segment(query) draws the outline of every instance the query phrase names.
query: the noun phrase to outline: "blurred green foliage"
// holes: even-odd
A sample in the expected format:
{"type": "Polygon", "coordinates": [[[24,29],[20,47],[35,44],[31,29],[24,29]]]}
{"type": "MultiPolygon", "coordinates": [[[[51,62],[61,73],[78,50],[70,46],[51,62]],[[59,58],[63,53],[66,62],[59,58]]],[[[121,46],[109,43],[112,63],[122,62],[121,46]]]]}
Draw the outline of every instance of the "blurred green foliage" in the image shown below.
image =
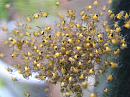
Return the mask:
{"type": "Polygon", "coordinates": [[[9,14],[8,15],[8,11],[6,7],[6,4],[8,4],[13,0],[0,0],[0,19],[3,18],[8,18],[9,14]]]}
{"type": "Polygon", "coordinates": [[[60,1],[58,0],[0,0],[0,19],[8,19],[13,16],[14,14],[14,13],[21,16],[22,15],[29,15],[34,13],[38,11],[46,11],[50,13],[50,14],[54,14],[54,13],[58,7],[56,5],[56,1],[60,1]],[[12,12],[12,16],[11,15],[12,12]]]}
{"type": "Polygon", "coordinates": [[[5,84],[3,79],[0,79],[0,88],[2,88],[6,85],[5,84]]]}
{"type": "Polygon", "coordinates": [[[20,12],[28,14],[32,14],[30,13],[35,12],[38,10],[39,11],[40,10],[44,10],[49,12],[53,12],[57,7],[56,6],[56,1],[58,0],[14,0],[15,4],[15,8],[19,10],[20,10],[20,12]]]}

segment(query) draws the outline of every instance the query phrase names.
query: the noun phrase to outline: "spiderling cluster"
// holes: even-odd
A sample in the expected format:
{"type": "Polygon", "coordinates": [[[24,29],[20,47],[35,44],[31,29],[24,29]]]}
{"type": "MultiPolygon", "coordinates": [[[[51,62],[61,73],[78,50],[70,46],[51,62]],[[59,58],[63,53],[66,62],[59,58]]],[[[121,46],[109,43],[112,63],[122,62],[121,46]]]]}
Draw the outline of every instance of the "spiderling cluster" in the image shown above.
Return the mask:
{"type": "MultiPolygon", "coordinates": [[[[36,30],[32,26],[32,22],[38,20],[42,18],[48,18],[48,12],[40,12],[35,14],[31,17],[27,17],[25,22],[23,24],[19,23],[18,27],[13,31],[7,43],[12,50],[11,57],[16,61],[18,57],[22,60],[22,64],[14,65],[19,71],[20,75],[21,74],[26,78],[32,75],[33,71],[37,73],[36,79],[45,80],[55,84],[60,83],[61,87],[61,91],[63,94],[63,96],[69,97],[72,95],[76,95],[76,97],[83,97],[82,89],[87,89],[89,85],[88,82],[88,77],[94,75],[98,75],[102,74],[109,68],[116,69],[118,66],[118,57],[120,53],[120,50],[126,48],[127,46],[125,39],[121,35],[122,28],[126,29],[130,29],[130,25],[129,14],[123,11],[115,15],[106,5],[98,12],[93,10],[100,5],[97,0],[93,4],[88,6],[81,11],[78,16],[75,10],[68,10],[65,16],[60,16],[58,24],[52,25],[48,25],[44,27],[40,27],[35,25],[36,30]],[[119,22],[122,20],[125,22],[123,26],[119,26],[119,22]],[[107,20],[111,20],[113,24],[111,25],[107,20]]],[[[111,73],[106,79],[108,82],[112,82],[114,78],[111,73]]],[[[97,97],[99,93],[91,93],[89,97],[97,97]]],[[[103,92],[107,93],[109,91],[106,87],[103,92]]],[[[109,4],[110,2],[112,0],[109,0],[109,4]]]]}

